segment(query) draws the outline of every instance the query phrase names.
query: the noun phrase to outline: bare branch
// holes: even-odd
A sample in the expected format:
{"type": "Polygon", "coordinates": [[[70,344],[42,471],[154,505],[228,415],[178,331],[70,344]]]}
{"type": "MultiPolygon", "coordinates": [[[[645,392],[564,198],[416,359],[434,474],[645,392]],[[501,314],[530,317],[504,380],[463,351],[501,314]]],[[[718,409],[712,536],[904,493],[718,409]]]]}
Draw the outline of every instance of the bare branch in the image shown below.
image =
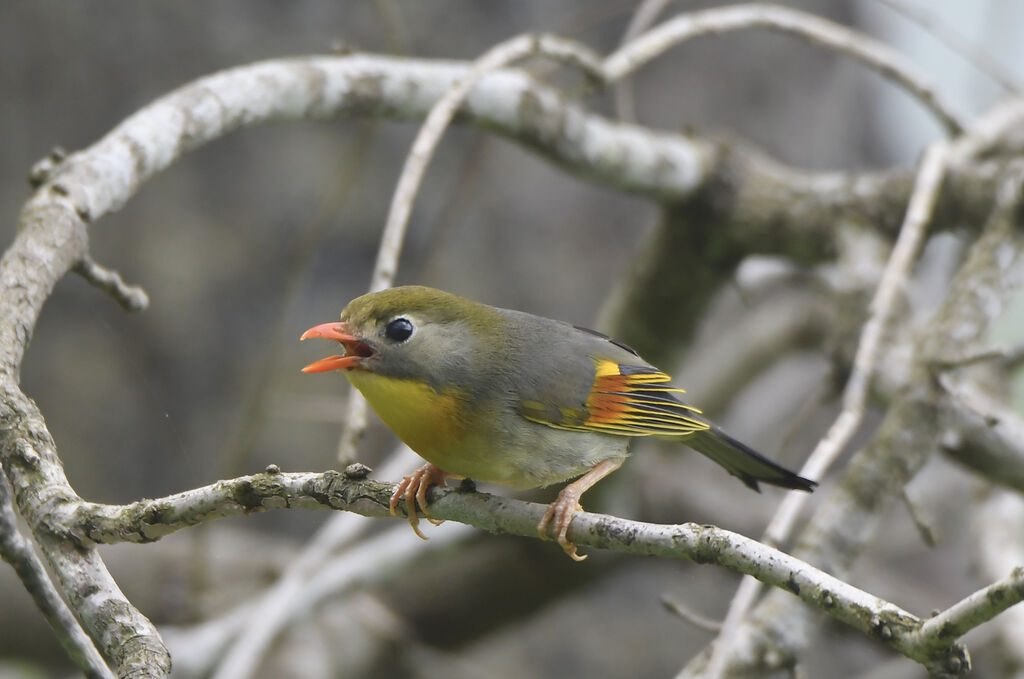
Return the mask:
{"type": "Polygon", "coordinates": [[[37,546],[52,568],[60,591],[103,657],[119,677],[164,677],[170,668],[170,659],[152,623],[128,601],[106,568],[96,550],[89,546],[75,543],[67,533],[69,512],[80,500],[68,483],[52,440],[35,405],[19,392],[0,391],[0,422],[3,426],[3,465],[13,488],[18,509],[31,530],[37,546]],[[24,420],[16,420],[15,413],[28,413],[24,420]]]}
{"type": "Polygon", "coordinates": [[[371,293],[392,286],[413,202],[433,153],[456,112],[470,92],[483,77],[518,60],[534,55],[545,56],[573,63],[594,77],[601,77],[601,65],[597,56],[577,43],[548,35],[521,35],[496,45],[471,64],[469,68],[431,108],[410,150],[392,198],[370,287],[371,293]]]}
{"type": "MultiPolygon", "coordinates": [[[[94,549],[70,547],[63,539],[64,503],[78,499],[67,480],[53,442],[37,406],[21,392],[17,382],[22,355],[43,303],[58,279],[86,254],[86,192],[83,185],[53,183],[44,185],[22,210],[17,238],[0,261],[0,453],[0,461],[12,487],[17,508],[31,530],[36,544],[55,574],[57,587],[108,664],[122,677],[164,676],[171,663],[151,622],[127,601],[94,549]]],[[[58,176],[67,167],[67,163],[55,171],[58,176]]],[[[93,196],[104,193],[99,188],[93,196]]]]}
{"type": "MultiPolygon", "coordinates": [[[[982,578],[995,580],[1024,563],[1024,498],[1019,492],[996,490],[982,501],[973,523],[972,534],[975,538],[977,564],[982,578]]],[[[1024,647],[1020,643],[1020,632],[1024,627],[1024,606],[1018,605],[992,621],[993,632],[1000,638],[1007,674],[1024,669],[1024,647]]]]}
{"type": "Polygon", "coordinates": [[[149,304],[149,297],[143,288],[125,283],[118,272],[104,267],[99,264],[90,256],[86,255],[74,266],[74,271],[83,277],[89,283],[110,295],[127,312],[137,312],[145,310],[149,304]]]}
{"type": "MultiPolygon", "coordinates": [[[[801,469],[801,475],[819,480],[832,465],[849,442],[861,424],[867,403],[871,377],[876,369],[883,338],[892,318],[896,303],[910,275],[913,263],[923,243],[927,225],[932,218],[945,172],[948,149],[946,142],[934,142],[927,150],[921,162],[915,186],[904,219],[904,223],[870,305],[869,317],[862,330],[851,373],[843,393],[842,410],[801,469]]],[[[707,669],[707,676],[714,679],[722,675],[736,631],[752,606],[760,590],[760,584],[745,577],[733,599],[723,625],[723,631],[714,647],[707,669]]],[[[763,538],[768,544],[781,545],[786,541],[808,496],[790,492],[768,524],[763,538]]]]}
{"type": "MultiPolygon", "coordinates": [[[[689,559],[697,563],[712,563],[749,575],[792,594],[808,604],[922,663],[959,662],[963,649],[947,645],[939,648],[914,636],[923,622],[905,610],[856,588],[789,555],[738,534],[712,526],[692,524],[664,525],[643,523],[583,511],[575,517],[568,538],[581,546],[642,555],[689,559]]],[[[237,478],[154,500],[144,500],[123,506],[80,503],[74,514],[75,533],[98,542],[154,540],[187,526],[222,517],[278,508],[326,508],[349,511],[367,516],[388,517],[393,484],[363,479],[349,479],[336,472],[310,473],[283,473],[277,472],[237,478]]],[[[435,488],[430,491],[430,510],[433,518],[460,522],[495,533],[540,538],[535,526],[547,507],[537,504],[459,489],[435,488]]]]}
{"type": "Polygon", "coordinates": [[[982,392],[978,386],[967,380],[959,380],[944,376],[941,383],[948,393],[946,427],[940,442],[941,449],[953,459],[985,477],[993,483],[1024,491],[1024,420],[1010,408],[982,392]]]}
{"type": "MultiPolygon", "coordinates": [[[[917,333],[912,370],[907,383],[887,413],[877,434],[846,468],[841,484],[827,496],[804,532],[795,554],[835,574],[844,574],[878,527],[882,513],[938,445],[946,418],[946,406],[933,371],[935,363],[971,354],[978,346],[992,321],[1000,314],[1015,277],[1011,275],[1024,244],[1020,236],[1022,172],[1011,169],[1003,178],[998,200],[979,238],[973,243],[942,304],[930,322],[917,333]]],[[[742,660],[732,659],[729,665],[755,663],[760,650],[767,646],[791,652],[809,639],[814,625],[806,610],[797,608],[771,591],[738,630],[735,648],[745,649],[742,660]]],[[[969,669],[968,656],[954,653],[947,658],[922,661],[935,676],[963,676],[969,669]]]]}
{"type": "MultiPolygon", "coordinates": [[[[851,371],[842,398],[842,411],[800,472],[813,478],[820,478],[831,466],[863,420],[872,377],[877,368],[884,337],[893,317],[897,302],[906,285],[933,215],[945,174],[948,147],[944,141],[930,145],[923,156],[901,230],[869,307],[869,317],[863,327],[851,371]]],[[[805,503],[805,497],[790,493],[766,530],[765,537],[771,544],[780,544],[787,539],[799,510],[805,503]]]]}
{"type": "Polygon", "coordinates": [[[925,5],[903,0],[877,0],[878,2],[922,27],[938,40],[943,43],[966,60],[1008,92],[1019,95],[1024,92],[1024,88],[1012,71],[1006,68],[982,46],[973,42],[941,19],[935,11],[928,9],[925,5]]]}
{"type": "MultiPolygon", "coordinates": [[[[645,0],[638,5],[622,38],[620,46],[624,46],[649,28],[649,27],[665,9],[672,0],[645,0]]],[[[621,121],[632,123],[636,121],[636,115],[632,80],[624,76],[617,84],[613,92],[616,113],[621,121]]]]}
{"type": "Polygon", "coordinates": [[[863,34],[805,12],[769,4],[747,4],[685,13],[663,23],[632,41],[607,58],[604,65],[608,81],[617,81],[672,47],[692,38],[754,28],[763,28],[794,35],[815,45],[827,48],[855,59],[905,89],[923,103],[939,120],[951,135],[959,133],[967,127],[966,121],[938,94],[925,76],[899,52],[863,34]]]}
{"type": "Polygon", "coordinates": [[[690,609],[689,607],[676,599],[664,595],[661,600],[663,605],[671,612],[692,625],[698,629],[716,634],[720,632],[722,627],[722,623],[690,609]]]}
{"type": "Polygon", "coordinates": [[[1017,566],[1009,576],[973,593],[951,607],[925,621],[915,634],[914,643],[924,648],[939,649],[947,647],[962,635],[996,616],[1024,599],[1024,566],[1017,566]]]}
{"type": "Polygon", "coordinates": [[[114,675],[103,660],[92,641],[84,631],[55,588],[43,564],[34,551],[30,543],[21,533],[12,503],[11,490],[4,473],[0,468],[0,555],[16,572],[30,595],[54,631],[59,641],[69,656],[89,679],[113,679],[114,675]]]}

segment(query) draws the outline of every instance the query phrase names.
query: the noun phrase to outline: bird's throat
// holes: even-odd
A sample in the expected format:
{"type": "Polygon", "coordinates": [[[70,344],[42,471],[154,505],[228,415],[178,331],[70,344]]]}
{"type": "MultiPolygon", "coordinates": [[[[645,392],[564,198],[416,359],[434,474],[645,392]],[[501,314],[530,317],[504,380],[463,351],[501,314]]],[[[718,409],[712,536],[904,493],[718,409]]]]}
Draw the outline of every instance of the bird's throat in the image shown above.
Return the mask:
{"type": "Polygon", "coordinates": [[[466,406],[465,399],[456,393],[439,393],[427,384],[411,380],[386,377],[368,371],[354,370],[345,372],[345,376],[363,395],[374,411],[399,438],[421,456],[437,466],[447,470],[445,457],[459,448],[465,431],[463,418],[458,415],[466,406]]]}

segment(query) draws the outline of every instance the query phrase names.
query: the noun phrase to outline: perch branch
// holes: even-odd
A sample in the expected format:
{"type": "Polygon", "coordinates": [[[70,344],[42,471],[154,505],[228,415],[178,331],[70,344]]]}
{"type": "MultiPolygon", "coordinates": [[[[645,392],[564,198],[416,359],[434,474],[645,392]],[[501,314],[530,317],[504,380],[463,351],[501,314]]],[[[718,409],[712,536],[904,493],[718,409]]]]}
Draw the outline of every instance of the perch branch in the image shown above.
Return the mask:
{"type": "MultiPolygon", "coordinates": [[[[957,662],[963,650],[959,647],[936,648],[931,637],[917,634],[924,621],[902,609],[778,550],[738,534],[712,526],[692,524],[662,525],[639,522],[581,511],[570,526],[569,539],[582,546],[640,555],[687,559],[702,564],[715,564],[749,575],[792,594],[812,606],[880,641],[920,663],[957,662]]],[[[79,539],[98,542],[148,542],[183,528],[219,518],[281,508],[345,510],[372,517],[390,517],[389,504],[395,485],[361,478],[348,478],[336,471],[287,473],[269,472],[228,480],[158,499],[148,499],[122,506],[81,503],[73,513],[72,530],[79,539]]],[[[543,505],[457,488],[433,488],[429,497],[432,517],[441,520],[452,520],[492,532],[540,539],[535,527],[547,507],[543,505]]]]}

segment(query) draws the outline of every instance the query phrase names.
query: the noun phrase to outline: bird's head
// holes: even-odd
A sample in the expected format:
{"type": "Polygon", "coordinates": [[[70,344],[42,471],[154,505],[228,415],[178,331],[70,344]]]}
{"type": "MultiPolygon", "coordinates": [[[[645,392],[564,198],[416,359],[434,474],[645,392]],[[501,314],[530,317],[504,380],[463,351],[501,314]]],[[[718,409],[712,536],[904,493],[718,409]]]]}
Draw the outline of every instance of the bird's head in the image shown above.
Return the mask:
{"type": "Polygon", "coordinates": [[[321,338],[338,341],[344,348],[344,354],[321,359],[303,368],[306,373],[346,370],[366,371],[393,378],[418,380],[438,389],[459,382],[471,371],[475,356],[499,346],[506,322],[496,309],[438,290],[420,286],[403,286],[361,296],[351,301],[342,312],[340,320],[311,327],[300,339],[321,338]]]}

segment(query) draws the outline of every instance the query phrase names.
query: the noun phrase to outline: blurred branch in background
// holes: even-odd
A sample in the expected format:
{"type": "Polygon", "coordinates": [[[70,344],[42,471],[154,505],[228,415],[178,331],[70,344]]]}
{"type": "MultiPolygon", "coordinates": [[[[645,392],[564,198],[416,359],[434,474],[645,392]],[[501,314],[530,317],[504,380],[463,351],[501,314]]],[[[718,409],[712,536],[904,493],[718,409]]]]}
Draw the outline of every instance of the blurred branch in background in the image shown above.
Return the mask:
{"type": "MultiPolygon", "coordinates": [[[[909,280],[912,268],[923,245],[927,228],[932,218],[946,171],[948,147],[943,140],[930,145],[923,157],[905,215],[903,224],[869,307],[869,315],[863,326],[847,382],[842,395],[841,411],[799,472],[807,478],[823,478],[850,442],[864,420],[872,377],[877,369],[884,337],[890,327],[898,301],[909,280]]],[[[745,577],[732,601],[708,664],[707,675],[712,679],[717,679],[723,675],[728,654],[739,625],[749,612],[761,587],[755,582],[745,577]]],[[[781,545],[789,539],[802,509],[806,504],[806,498],[790,492],[779,507],[766,528],[761,540],[770,545],[781,545]]]]}

